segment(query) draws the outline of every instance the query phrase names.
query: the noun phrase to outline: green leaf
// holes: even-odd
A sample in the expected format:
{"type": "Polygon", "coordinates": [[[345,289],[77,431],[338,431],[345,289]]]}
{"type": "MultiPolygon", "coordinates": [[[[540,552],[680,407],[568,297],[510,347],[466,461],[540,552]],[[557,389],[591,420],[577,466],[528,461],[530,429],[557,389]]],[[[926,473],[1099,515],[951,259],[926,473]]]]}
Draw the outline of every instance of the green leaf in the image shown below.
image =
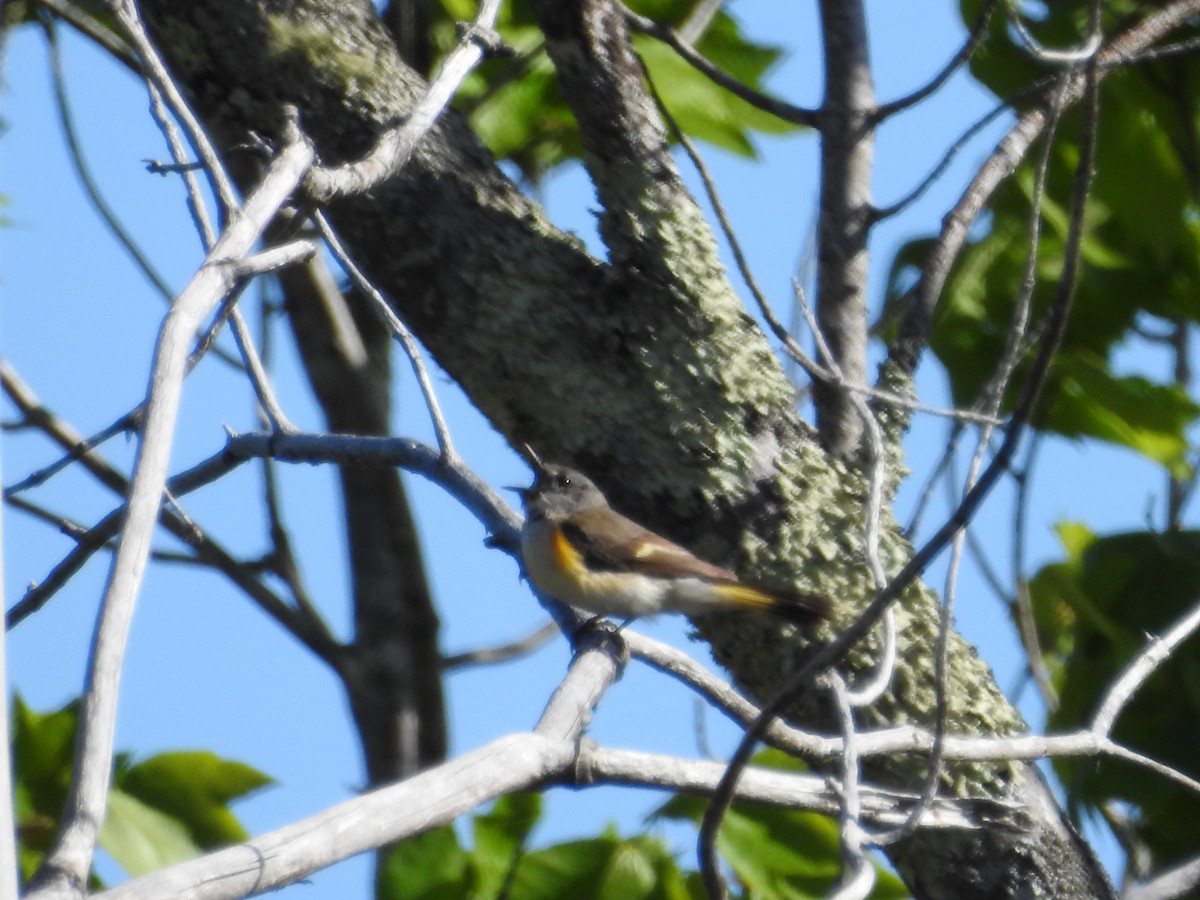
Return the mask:
{"type": "Polygon", "coordinates": [[[57,833],[60,816],[66,799],[72,774],[74,739],[79,703],[73,702],[51,713],[38,713],[28,707],[19,695],[14,694],[12,705],[13,786],[22,878],[29,880],[50,848],[57,833]]]}
{"type": "Polygon", "coordinates": [[[446,825],[432,830],[393,846],[385,854],[377,875],[376,900],[460,900],[471,895],[470,888],[472,881],[468,854],[461,848],[453,825],[446,825]]]}
{"type": "MultiPolygon", "coordinates": [[[[1147,636],[1161,634],[1200,594],[1200,532],[1155,533],[1137,532],[1096,537],[1076,525],[1060,528],[1068,558],[1042,569],[1030,583],[1030,595],[1040,632],[1050,622],[1057,630],[1043,633],[1043,656],[1053,674],[1060,704],[1047,723],[1050,730],[1070,730],[1087,724],[1104,692],[1134,656],[1146,646],[1147,636]]],[[[1066,789],[1069,806],[1075,815],[1095,814],[1112,803],[1130,807],[1133,832],[1154,858],[1154,868],[1168,865],[1195,853],[1191,833],[1200,811],[1200,800],[1155,773],[1123,762],[1061,759],[1054,763],[1066,789]]],[[[1196,778],[1200,768],[1200,647],[1195,640],[1182,643],[1131,699],[1116,721],[1113,737],[1120,743],[1196,778]]]]}
{"type": "Polygon", "coordinates": [[[109,792],[107,814],[99,835],[99,843],[122,867],[133,878],[200,855],[201,849],[192,839],[186,826],[179,820],[116,788],[109,792]]]}
{"type": "Polygon", "coordinates": [[[541,814],[541,796],[535,793],[520,793],[503,797],[496,801],[489,813],[474,817],[473,824],[475,849],[473,855],[479,878],[479,894],[485,897],[502,895],[504,886],[524,852],[530,835],[541,814]]]}
{"type": "MultiPolygon", "coordinates": [[[[717,838],[717,848],[732,869],[738,880],[750,890],[752,896],[766,898],[811,898],[827,896],[837,884],[841,869],[841,854],[837,824],[828,816],[749,804],[737,804],[727,812],[717,838]]],[[[656,817],[686,820],[699,824],[707,807],[707,800],[680,795],[673,798],[655,812],[656,817]]],[[[869,896],[878,900],[909,897],[907,890],[897,876],[876,864],[876,885],[869,896]]]]}
{"type": "Polygon", "coordinates": [[[28,815],[40,814],[51,816],[55,822],[65,801],[71,778],[78,704],[74,701],[54,712],[42,714],[31,710],[17,694],[13,697],[13,764],[20,795],[28,815]]]}
{"type": "Polygon", "coordinates": [[[574,117],[559,95],[553,67],[543,51],[538,51],[518,78],[503,82],[496,76],[497,83],[490,84],[482,79],[463,88],[459,108],[468,110],[472,127],[495,156],[517,163],[527,179],[535,183],[553,167],[581,155],[582,147],[574,117]]]}
{"type": "MultiPolygon", "coordinates": [[[[108,813],[100,833],[99,842],[133,877],[192,857],[204,849],[244,839],[247,834],[228,809],[226,803],[271,781],[250,767],[204,752],[164,753],[132,766],[124,753],[115,762],[114,784],[108,800],[108,813]]],[[[46,715],[32,711],[15,695],[13,704],[14,790],[17,804],[22,872],[27,879],[37,867],[56,832],[72,774],[78,703],[74,702],[46,715]]]]}
{"type": "MultiPolygon", "coordinates": [[[[497,157],[516,164],[525,178],[536,185],[554,166],[582,156],[582,145],[573,114],[558,91],[556,74],[542,47],[544,39],[525,1],[505,5],[496,27],[503,40],[522,54],[520,59],[487,62],[471,76],[457,94],[456,107],[468,116],[474,130],[497,157]]],[[[753,132],[779,134],[794,131],[797,127],[763,112],[714,84],[662,43],[638,34],[632,38],[662,99],[685,133],[741,155],[754,155],[753,132]]],[[[698,52],[747,86],[763,91],[764,77],[783,55],[778,48],[747,40],[734,19],[722,12],[713,17],[696,45],[698,52]]],[[[435,45],[444,54],[457,45],[454,22],[472,18],[474,9],[455,0],[442,0],[438,17],[431,27],[435,45]]],[[[696,6],[695,0],[641,0],[630,4],[635,11],[654,20],[675,25],[681,24],[696,6]]]]}
{"type": "Polygon", "coordinates": [[[1069,437],[1087,436],[1128,447],[1161,464],[1177,479],[1186,480],[1190,474],[1187,456],[1190,446],[1187,430],[1200,414],[1200,408],[1180,386],[1155,384],[1140,376],[1115,377],[1107,369],[1104,361],[1093,354],[1081,352],[1067,355],[1056,365],[1047,391],[1050,401],[1047,411],[1039,418],[1039,426],[1069,437]]]}
{"type": "Polygon", "coordinates": [[[799,127],[757,109],[709,80],[702,77],[671,48],[651,38],[637,35],[633,43],[645,62],[652,81],[668,110],[684,133],[739,155],[750,157],[756,156],[751,136],[752,131],[777,134],[793,131],[799,127]]]}
{"type": "Polygon", "coordinates": [[[527,854],[515,872],[511,896],[523,900],[557,900],[566,896],[576,900],[689,900],[694,897],[674,860],[659,841],[646,837],[622,839],[612,833],[601,837],[565,843],[527,854]]]}
{"type": "Polygon", "coordinates": [[[207,750],[161,753],[118,773],[116,784],[125,793],[170,816],[182,824],[199,847],[207,849],[244,840],[247,834],[229,808],[230,802],[272,783],[269,777],[247,765],[221,758],[207,750]]]}

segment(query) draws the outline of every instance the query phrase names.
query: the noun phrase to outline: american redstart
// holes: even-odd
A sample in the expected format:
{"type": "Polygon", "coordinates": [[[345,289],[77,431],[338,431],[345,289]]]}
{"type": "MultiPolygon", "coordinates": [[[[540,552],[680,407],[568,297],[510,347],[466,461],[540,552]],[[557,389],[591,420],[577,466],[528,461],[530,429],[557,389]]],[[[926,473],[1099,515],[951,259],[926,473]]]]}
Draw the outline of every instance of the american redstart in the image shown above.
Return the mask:
{"type": "Polygon", "coordinates": [[[685,549],[614,511],[598,487],[582,473],[560,465],[538,463],[535,481],[528,489],[512,488],[522,495],[527,516],[522,531],[522,550],[526,574],[541,592],[588,612],[628,619],[665,612],[700,613],[725,610],[767,611],[797,623],[812,623],[829,615],[829,600],[819,595],[761,587],[741,582],[735,573],[703,561],[685,549]]]}

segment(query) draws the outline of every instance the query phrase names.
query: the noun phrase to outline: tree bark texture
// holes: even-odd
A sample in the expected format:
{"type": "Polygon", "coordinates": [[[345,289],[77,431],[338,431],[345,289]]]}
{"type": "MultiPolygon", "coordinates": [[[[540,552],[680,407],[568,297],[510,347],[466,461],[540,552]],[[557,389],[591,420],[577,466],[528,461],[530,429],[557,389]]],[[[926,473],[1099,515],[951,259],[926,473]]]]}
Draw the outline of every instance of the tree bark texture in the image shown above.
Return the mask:
{"type": "MultiPolygon", "coordinates": [[[[601,0],[536,5],[564,94],[575,104],[587,151],[586,161],[604,208],[601,230],[613,262],[602,264],[560,231],[502,175],[460,119],[448,115],[421,143],[411,163],[397,178],[364,196],[338,202],[327,211],[356,257],[441,364],[510,442],[528,441],[544,457],[575,465],[592,475],[619,508],[713,560],[756,578],[825,592],[839,609],[831,623],[807,635],[759,618],[714,616],[694,622],[718,659],[750,695],[767,699],[817,644],[837,632],[874,593],[863,555],[865,475],[819,445],[796,411],[795,394],[760,330],[742,308],[717,259],[715,242],[695,203],[683,192],[616,10],[601,0]]],[[[424,85],[402,62],[368,4],[354,0],[142,0],[157,40],[215,133],[228,146],[276,126],[283,103],[295,104],[325,163],[341,162],[363,154],[381,130],[401,119],[424,85]]],[[[1102,874],[1028,766],[963,764],[947,767],[946,792],[1023,802],[1021,821],[931,841],[918,835],[892,854],[920,897],[1108,896],[1102,874]]],[[[860,716],[861,726],[934,721],[933,648],[939,614],[933,593],[915,584],[897,607],[901,664],[886,696],[860,716]]],[[[949,655],[948,723],[956,734],[1011,734],[1025,727],[971,647],[954,636],[949,655]]],[[[866,774],[890,786],[918,790],[924,775],[923,759],[908,757],[879,761],[866,774]]],[[[800,725],[836,730],[829,702],[816,688],[788,713],[800,725]]],[[[911,551],[889,521],[881,554],[889,573],[897,570],[911,551]]],[[[872,667],[877,647],[868,639],[840,667],[850,680],[872,667]]]]}

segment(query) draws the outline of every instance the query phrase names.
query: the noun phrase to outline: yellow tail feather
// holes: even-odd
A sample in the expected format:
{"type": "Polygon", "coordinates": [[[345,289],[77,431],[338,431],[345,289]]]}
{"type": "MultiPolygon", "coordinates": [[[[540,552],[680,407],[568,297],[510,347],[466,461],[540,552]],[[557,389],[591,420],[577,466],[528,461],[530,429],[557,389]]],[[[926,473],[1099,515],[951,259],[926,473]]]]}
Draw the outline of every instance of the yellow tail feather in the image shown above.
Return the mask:
{"type": "Polygon", "coordinates": [[[716,592],[733,606],[771,613],[792,622],[800,624],[810,624],[828,617],[830,610],[829,599],[820,595],[790,591],[771,590],[738,582],[723,582],[713,585],[716,592]]]}

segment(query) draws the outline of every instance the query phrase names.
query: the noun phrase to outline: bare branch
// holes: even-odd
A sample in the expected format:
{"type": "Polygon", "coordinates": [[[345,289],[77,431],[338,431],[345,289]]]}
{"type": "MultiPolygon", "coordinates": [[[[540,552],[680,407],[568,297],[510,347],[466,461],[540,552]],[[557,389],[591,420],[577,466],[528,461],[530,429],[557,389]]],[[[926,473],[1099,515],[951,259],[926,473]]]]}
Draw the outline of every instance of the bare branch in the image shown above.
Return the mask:
{"type": "MultiPolygon", "coordinates": [[[[586,776],[588,784],[609,784],[677,790],[702,795],[710,793],[721,772],[721,764],[577,744],[538,733],[512,734],[404,781],[366,793],[307,818],[242,843],[133,880],[95,896],[97,900],[145,900],[185,895],[196,900],[229,900],[289,884],[344,858],[433,829],[488,801],[504,795],[550,783],[577,784],[586,776]]],[[[821,776],[750,769],[739,787],[737,800],[829,813],[836,812],[838,798],[821,776]]],[[[1011,812],[1000,804],[944,802],[927,814],[923,827],[956,830],[977,828],[1011,812]]],[[[864,816],[883,826],[905,816],[912,799],[896,793],[864,789],[862,797],[864,816]]]]}
{"type": "Polygon", "coordinates": [[[1151,637],[1146,647],[1125,669],[1115,682],[1108,689],[1092,723],[1093,730],[1106,736],[1110,733],[1116,718],[1132,696],[1152,673],[1169,657],[1176,646],[1189,637],[1200,625],[1200,603],[1196,603],[1191,610],[1174,625],[1161,638],[1151,637]]]}
{"type": "MultiPolygon", "coordinates": [[[[821,108],[822,126],[819,213],[817,236],[818,271],[815,304],[819,326],[846,381],[857,384],[866,382],[868,257],[867,242],[872,222],[871,183],[874,146],[873,114],[876,107],[869,55],[864,8],[860,0],[821,0],[819,6],[824,47],[825,95],[821,108]]],[[[812,387],[821,444],[836,457],[850,458],[859,448],[864,426],[846,391],[818,382],[812,387]]]]}
{"type": "Polygon", "coordinates": [[[854,717],[854,702],[841,675],[835,671],[828,673],[825,679],[834,698],[834,704],[841,722],[843,749],[841,764],[842,783],[840,787],[839,831],[842,853],[842,870],[841,883],[832,896],[838,900],[861,900],[869,894],[875,880],[874,868],[867,858],[863,844],[865,835],[860,823],[862,799],[861,794],[861,773],[854,717]]]}
{"type": "MultiPolygon", "coordinates": [[[[868,437],[867,450],[868,479],[869,487],[864,519],[864,559],[871,573],[874,587],[881,591],[887,583],[887,575],[880,558],[881,521],[884,486],[886,478],[886,455],[884,439],[879,423],[861,396],[851,393],[849,397],[868,437]]],[[[897,660],[895,620],[890,611],[883,617],[882,646],[873,678],[849,691],[850,702],[857,707],[870,705],[883,694],[891,680],[897,660]]],[[[840,384],[845,380],[839,365],[827,344],[799,283],[795,282],[797,305],[813,334],[823,361],[830,369],[840,384]]]]}
{"type": "Polygon", "coordinates": [[[17,496],[6,498],[6,502],[14,508],[26,513],[36,519],[53,527],[61,533],[73,539],[78,540],[85,538],[89,531],[87,527],[65,516],[53,512],[27,499],[17,496]]]}
{"type": "MultiPolygon", "coordinates": [[[[481,803],[515,791],[555,782],[574,785],[608,783],[671,789],[703,794],[711,792],[723,771],[720,763],[681,760],[657,755],[592,747],[578,739],[593,707],[616,676],[620,664],[619,637],[595,629],[584,640],[565,681],[555,693],[534,733],[512,735],[395,785],[374,790],[308,818],[243,843],[137,879],[96,896],[105,900],[137,900],[186,894],[196,900],[220,900],[271,890],[344,858],[442,825],[481,803]]],[[[736,798],[833,814],[840,801],[822,776],[755,770],[746,771],[736,798]]],[[[943,803],[928,811],[923,824],[931,828],[972,829],[1013,812],[1003,804],[974,801],[965,804],[943,803]]],[[[912,799],[900,794],[863,788],[861,800],[864,815],[881,826],[901,820],[912,799]]]]}
{"type": "Polygon", "coordinates": [[[475,807],[498,797],[540,785],[569,766],[576,750],[570,742],[528,733],[507,736],[399,783],[368,792],[292,824],[230,847],[128,882],[94,897],[106,900],[158,900],[165,897],[187,896],[195,900],[228,900],[265,892],[294,882],[333,863],[443,825],[475,807]]]}
{"type": "Polygon", "coordinates": [[[1028,29],[1015,3],[1010,3],[1011,20],[1016,32],[1031,55],[1041,61],[1058,65],[1069,66],[1087,61],[1095,55],[1102,43],[1102,35],[1098,29],[1091,30],[1086,41],[1078,47],[1064,50],[1052,50],[1041,44],[1028,29]]]}
{"type": "MultiPolygon", "coordinates": [[[[631,655],[658,670],[678,680],[740,724],[746,727],[754,722],[761,712],[760,708],[741,694],[728,683],[715,675],[685,653],[626,627],[622,632],[628,645],[631,655]]],[[[780,720],[771,722],[764,734],[764,742],[799,758],[814,761],[836,761],[842,752],[840,739],[817,735],[795,728],[780,720]]],[[[902,728],[905,740],[913,740],[915,732],[902,728]]]]}
{"type": "Polygon", "coordinates": [[[312,241],[305,239],[298,239],[254,254],[242,262],[238,268],[238,277],[248,278],[277,271],[283,268],[305,262],[313,258],[317,252],[317,247],[312,241]]]}
{"type": "Polygon", "coordinates": [[[5,489],[6,498],[41,485],[67,466],[77,461],[83,461],[96,472],[104,471],[101,480],[110,488],[124,492],[115,486],[125,482],[103,459],[95,449],[116,434],[129,433],[136,430],[141,416],[141,407],[124,415],[94,435],[87,437],[78,434],[42,405],[32,390],[18,375],[7,360],[0,360],[0,386],[21,413],[25,424],[44,432],[67,451],[64,456],[5,489]]]}
{"type": "Polygon", "coordinates": [[[207,260],[170,310],[161,329],[125,524],[109,578],[96,635],[80,721],[76,770],[60,835],[47,857],[31,896],[81,892],[89,870],[98,829],[104,817],[111,772],[117,694],[126,640],[162,497],[188,349],[200,322],[235,284],[228,263],[244,257],[305,172],[312,159],[312,148],[304,142],[295,142],[283,151],[243,210],[215,246],[207,260]]]}
{"type": "Polygon", "coordinates": [[[305,193],[320,207],[339,197],[361,194],[395,175],[406,165],[420,139],[431,129],[469,73],[483,61],[489,49],[489,43],[482,38],[492,31],[501,5],[500,0],[483,0],[473,23],[466,29],[458,46],[445,59],[423,98],[413,108],[403,123],[384,132],[366,156],[356,162],[331,168],[317,167],[309,173],[304,186],[305,193]]]}
{"type": "MultiPolygon", "coordinates": [[[[175,536],[192,547],[201,562],[218,570],[320,658],[336,668],[338,645],[314,609],[297,594],[298,610],[293,610],[242,563],[191,524],[182,513],[164,505],[160,512],[160,522],[175,536]]],[[[0,361],[0,384],[32,426],[69,451],[65,461],[79,460],[87,472],[114,493],[123,496],[128,492],[128,480],[92,449],[95,439],[85,439],[43,405],[7,363],[0,361]]],[[[39,609],[100,549],[118,533],[125,510],[123,505],[107,515],[91,528],[72,535],[78,545],[7,611],[7,627],[12,628],[39,609]]],[[[168,491],[177,497],[211,482],[240,464],[240,460],[222,453],[169,480],[168,491]]],[[[141,418],[140,406],[104,432],[122,431],[118,426],[141,418]]],[[[13,488],[5,492],[9,503],[16,502],[13,488]]],[[[40,471],[59,470],[61,464],[40,471]]],[[[31,479],[25,479],[18,487],[24,487],[31,479]]]]}
{"type": "Polygon", "coordinates": [[[369,462],[399,466],[426,477],[446,490],[480,521],[490,533],[489,543],[515,555],[519,552],[519,535],[522,519],[494,489],[462,464],[449,464],[437,450],[411,439],[334,435],[244,433],[230,436],[225,453],[236,459],[268,457],[287,462],[310,463],[319,461],[364,463],[369,462]]]}
{"type": "MultiPolygon", "coordinates": [[[[132,0],[113,0],[112,4],[119,20],[125,29],[142,61],[154,106],[159,106],[161,96],[186,129],[189,140],[198,151],[219,200],[227,212],[238,207],[237,193],[203,127],[173,80],[147,35],[132,0]]],[[[211,230],[205,227],[206,247],[212,241],[211,230]]],[[[161,114],[157,118],[162,125],[168,121],[168,117],[161,114]]],[[[193,210],[202,217],[203,204],[193,210]]],[[[177,157],[176,162],[184,161],[177,157]]]]}
{"type": "Polygon", "coordinates": [[[1160,873],[1152,879],[1125,892],[1122,896],[1122,900],[1174,900],[1190,893],[1200,886],[1200,855],[1160,873]]]}
{"type": "MultiPolygon", "coordinates": [[[[951,164],[972,139],[991,123],[1010,113],[1016,97],[1010,97],[998,103],[988,112],[980,117],[963,131],[957,139],[949,145],[933,168],[913,187],[898,199],[884,206],[876,207],[872,214],[872,220],[876,223],[895,216],[904,211],[923,195],[949,168],[951,164]]],[[[1022,91],[1017,96],[1025,96],[1029,91],[1022,91]]]]}
{"type": "MultiPolygon", "coordinates": [[[[256,349],[248,327],[243,316],[237,314],[232,317],[234,339],[245,363],[256,397],[272,428],[278,431],[296,431],[295,427],[288,419],[279,404],[267,373],[256,349]]],[[[245,277],[246,265],[238,265],[238,277],[245,277]]],[[[315,248],[307,244],[309,256],[315,248]]]]}

